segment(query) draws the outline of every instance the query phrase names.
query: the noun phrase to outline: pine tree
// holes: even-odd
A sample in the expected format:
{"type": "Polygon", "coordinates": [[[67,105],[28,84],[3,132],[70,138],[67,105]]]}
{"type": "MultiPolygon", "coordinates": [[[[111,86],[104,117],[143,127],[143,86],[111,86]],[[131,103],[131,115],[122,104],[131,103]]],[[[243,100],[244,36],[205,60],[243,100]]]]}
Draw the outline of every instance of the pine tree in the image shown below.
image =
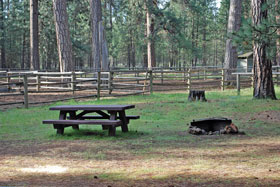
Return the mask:
{"type": "Polygon", "coordinates": [[[251,0],[252,21],[253,31],[254,29],[253,36],[254,40],[253,53],[254,69],[253,67],[254,77],[254,88],[253,97],[257,99],[263,99],[265,98],[276,99],[272,76],[272,66],[271,59],[269,59],[267,52],[268,51],[269,41],[267,35],[270,30],[267,23],[268,13],[268,8],[266,0],[251,0]]]}
{"type": "Polygon", "coordinates": [[[53,0],[53,6],[54,14],[56,29],[57,42],[60,66],[60,71],[63,72],[70,71],[74,71],[75,68],[73,63],[72,54],[72,44],[71,44],[69,28],[68,21],[68,17],[66,7],[66,0],[53,0]]]}
{"type": "Polygon", "coordinates": [[[232,36],[233,32],[238,32],[240,28],[241,24],[241,16],[242,4],[242,0],[230,0],[230,5],[228,21],[228,27],[227,31],[228,35],[228,39],[226,41],[225,61],[224,65],[225,70],[225,80],[229,80],[231,79],[230,77],[232,70],[233,68],[234,70],[237,66],[238,55],[236,46],[233,45],[232,40],[232,36]]]}

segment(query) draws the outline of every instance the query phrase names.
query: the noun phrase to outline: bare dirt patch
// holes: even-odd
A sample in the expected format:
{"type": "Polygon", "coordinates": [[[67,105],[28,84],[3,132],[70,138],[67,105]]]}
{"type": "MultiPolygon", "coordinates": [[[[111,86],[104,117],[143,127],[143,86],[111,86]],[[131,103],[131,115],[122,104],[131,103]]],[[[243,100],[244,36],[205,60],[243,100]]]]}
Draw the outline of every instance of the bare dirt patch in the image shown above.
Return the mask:
{"type": "Polygon", "coordinates": [[[251,117],[250,121],[258,120],[270,123],[280,123],[280,111],[276,111],[270,110],[272,111],[267,111],[259,112],[255,114],[251,117]]]}

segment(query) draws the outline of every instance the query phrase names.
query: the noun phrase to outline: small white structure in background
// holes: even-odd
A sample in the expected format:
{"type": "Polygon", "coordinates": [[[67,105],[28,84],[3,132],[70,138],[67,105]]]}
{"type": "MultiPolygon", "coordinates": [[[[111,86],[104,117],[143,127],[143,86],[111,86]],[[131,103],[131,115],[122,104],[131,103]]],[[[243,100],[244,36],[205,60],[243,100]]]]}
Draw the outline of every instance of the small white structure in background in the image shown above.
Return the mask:
{"type": "Polygon", "coordinates": [[[238,56],[237,68],[237,72],[246,72],[251,73],[253,68],[253,52],[248,52],[238,56]]]}

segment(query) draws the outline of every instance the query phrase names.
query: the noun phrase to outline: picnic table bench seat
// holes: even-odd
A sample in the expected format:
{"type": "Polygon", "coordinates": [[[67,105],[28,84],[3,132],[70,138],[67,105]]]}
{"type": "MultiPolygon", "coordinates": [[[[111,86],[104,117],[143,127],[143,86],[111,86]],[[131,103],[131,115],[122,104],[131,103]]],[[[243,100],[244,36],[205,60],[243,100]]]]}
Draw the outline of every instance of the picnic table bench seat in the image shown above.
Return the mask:
{"type": "MultiPolygon", "coordinates": [[[[63,134],[64,132],[64,128],[67,127],[72,126],[73,128],[78,130],[80,128],[77,126],[81,124],[86,125],[97,125],[108,126],[110,136],[115,136],[116,127],[120,126],[122,122],[120,121],[122,120],[45,120],[44,119],[43,124],[53,124],[55,129],[57,129],[57,134],[63,134]]],[[[107,129],[106,127],[105,129],[107,129]]]]}
{"type": "MultiPolygon", "coordinates": [[[[87,115],[80,117],[81,120],[92,119],[104,119],[104,117],[103,116],[93,115],[87,115]]],[[[141,116],[133,115],[128,115],[125,117],[129,120],[139,119],[140,117],[141,116]]],[[[119,115],[117,118],[118,119],[120,119],[119,115]]]]}

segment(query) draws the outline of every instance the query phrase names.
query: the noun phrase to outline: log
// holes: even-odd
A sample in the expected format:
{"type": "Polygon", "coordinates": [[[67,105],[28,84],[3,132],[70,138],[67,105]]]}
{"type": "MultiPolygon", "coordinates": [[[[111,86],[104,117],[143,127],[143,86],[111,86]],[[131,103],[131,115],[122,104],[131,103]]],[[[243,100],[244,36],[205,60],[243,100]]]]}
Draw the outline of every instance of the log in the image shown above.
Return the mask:
{"type": "Polygon", "coordinates": [[[207,101],[205,97],[205,90],[190,90],[188,100],[191,101],[207,101]]]}

